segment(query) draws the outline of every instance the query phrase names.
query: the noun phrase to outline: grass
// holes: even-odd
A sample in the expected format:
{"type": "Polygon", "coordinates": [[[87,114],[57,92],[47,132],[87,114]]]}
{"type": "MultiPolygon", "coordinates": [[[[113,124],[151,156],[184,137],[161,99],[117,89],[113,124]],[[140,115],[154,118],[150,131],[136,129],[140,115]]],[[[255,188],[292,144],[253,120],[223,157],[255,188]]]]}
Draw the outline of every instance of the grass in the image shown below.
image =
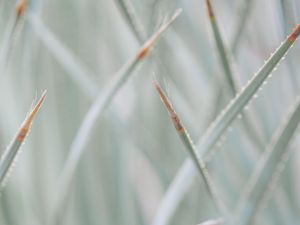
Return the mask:
{"type": "Polygon", "coordinates": [[[297,0],[259,1],[135,1],[129,0],[101,1],[14,1],[0,0],[0,99],[2,107],[0,111],[0,142],[3,150],[0,162],[0,182],[2,189],[0,200],[0,224],[73,224],[151,224],[156,225],[179,224],[298,224],[299,199],[297,175],[299,162],[297,129],[300,117],[299,108],[299,60],[300,6],[297,0]],[[28,108],[28,103],[36,93],[47,88],[47,102],[35,122],[31,134],[22,145],[33,120],[45,99],[45,93],[30,110],[16,136],[10,140],[28,108]],[[14,174],[9,173],[16,163],[14,174]],[[25,153],[17,157],[21,149],[25,153]],[[153,73],[155,80],[153,89],[153,73]],[[158,99],[156,90],[162,101],[158,99]]]}

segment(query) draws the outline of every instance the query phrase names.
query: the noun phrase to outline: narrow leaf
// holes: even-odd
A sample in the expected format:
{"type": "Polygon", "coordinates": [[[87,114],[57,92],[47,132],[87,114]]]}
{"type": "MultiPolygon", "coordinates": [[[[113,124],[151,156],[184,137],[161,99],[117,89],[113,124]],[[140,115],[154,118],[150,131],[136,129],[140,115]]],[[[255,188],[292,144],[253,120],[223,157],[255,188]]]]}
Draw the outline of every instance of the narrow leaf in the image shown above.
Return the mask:
{"type": "Polygon", "coordinates": [[[3,44],[1,49],[0,50],[0,69],[1,73],[5,74],[8,64],[9,58],[17,40],[18,32],[17,32],[23,17],[26,11],[28,3],[27,0],[19,0],[16,5],[13,17],[13,20],[11,24],[9,22],[8,27],[8,28],[5,34],[4,39],[4,44],[3,44]]]}
{"type": "Polygon", "coordinates": [[[46,90],[42,95],[40,99],[37,103],[31,110],[18,131],[16,136],[14,138],[1,157],[0,162],[0,186],[2,187],[5,185],[7,176],[20,150],[20,146],[24,141],[29,132],[34,119],[35,118],[37,113],[41,107],[45,99],[46,95],[46,90]]]}
{"type": "Polygon", "coordinates": [[[233,97],[237,91],[237,86],[230,63],[231,60],[229,58],[230,56],[228,51],[226,48],[218,26],[213,8],[210,0],[206,0],[205,3],[206,1],[207,10],[210,22],[213,32],[214,37],[223,69],[226,76],[226,79],[230,88],[230,92],[233,97]]]}
{"type": "Polygon", "coordinates": [[[212,199],[214,204],[215,204],[216,208],[222,215],[226,215],[227,214],[227,210],[224,204],[218,196],[216,188],[213,183],[212,179],[206,167],[205,163],[201,157],[199,155],[196,150],[196,148],[190,136],[173,107],[172,104],[158,83],[154,81],[154,85],[159,94],[162,101],[169,113],[169,115],[177,132],[188,151],[191,156],[192,159],[204,181],[206,188],[212,199]]]}
{"type": "Polygon", "coordinates": [[[281,161],[285,154],[289,154],[286,149],[298,126],[300,121],[300,98],[298,98],[296,104],[296,105],[290,114],[287,121],[280,127],[278,132],[274,136],[271,142],[257,164],[254,171],[247,182],[246,187],[240,199],[235,213],[236,217],[234,220],[234,224],[249,224],[251,223],[259,204],[263,198],[266,189],[278,164],[281,161]]]}

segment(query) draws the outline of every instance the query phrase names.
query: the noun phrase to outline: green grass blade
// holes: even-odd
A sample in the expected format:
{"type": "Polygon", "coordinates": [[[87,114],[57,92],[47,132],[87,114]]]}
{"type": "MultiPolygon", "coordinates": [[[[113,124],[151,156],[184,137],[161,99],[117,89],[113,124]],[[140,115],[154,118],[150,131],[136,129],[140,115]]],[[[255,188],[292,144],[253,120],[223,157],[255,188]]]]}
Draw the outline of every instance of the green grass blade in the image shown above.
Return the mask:
{"type": "Polygon", "coordinates": [[[102,116],[106,108],[110,105],[112,100],[130,77],[133,73],[136,68],[150,53],[154,45],[160,36],[171,24],[179,15],[182,11],[178,9],[169,21],[162,25],[162,27],[152,36],[145,43],[139,50],[133,59],[129,60],[121,69],[115,76],[113,80],[107,86],[98,96],[90,108],[83,121],[77,133],[71,146],[70,152],[68,156],[61,175],[58,186],[57,191],[57,198],[55,199],[54,212],[53,218],[57,223],[62,219],[64,204],[66,204],[66,198],[71,185],[75,170],[82,155],[85,149],[85,146],[94,126],[96,121],[102,116]]]}
{"type": "MultiPolygon", "coordinates": [[[[254,95],[278,64],[284,57],[299,35],[300,31],[300,25],[297,25],[295,30],[292,33],[271,56],[265,63],[263,67],[256,73],[246,86],[233,100],[217,118],[207,130],[200,140],[197,145],[198,152],[205,158],[224,132],[225,132],[234,119],[239,115],[254,95]]],[[[195,174],[195,168],[192,164],[191,160],[187,159],[186,160],[178,171],[173,181],[169,187],[157,213],[155,221],[163,221],[163,223],[154,223],[155,225],[160,224],[167,224],[184,194],[186,193],[189,187],[186,182],[192,180],[195,174]],[[170,195],[175,200],[170,199],[170,195]],[[162,217],[164,218],[157,218],[162,217]]]]}
{"type": "Polygon", "coordinates": [[[210,0],[206,0],[206,4],[209,18],[210,22],[213,32],[214,37],[218,51],[220,60],[225,74],[226,75],[226,79],[230,88],[230,93],[233,97],[237,91],[237,87],[236,83],[232,69],[230,65],[230,61],[232,61],[228,58],[230,57],[229,53],[226,48],[218,26],[214,12],[210,0]]]}
{"type": "Polygon", "coordinates": [[[239,201],[235,215],[234,224],[250,224],[260,203],[264,196],[267,187],[278,164],[282,159],[288,153],[286,149],[298,126],[300,121],[300,98],[298,97],[296,105],[288,117],[288,120],[281,126],[279,130],[274,136],[270,144],[257,164],[254,171],[250,177],[246,185],[245,190],[239,201]]]}
{"type": "Polygon", "coordinates": [[[9,172],[20,150],[20,147],[24,141],[29,132],[34,119],[37,113],[41,107],[44,101],[46,96],[46,92],[45,91],[42,95],[42,96],[35,106],[33,107],[28,115],[22,124],[16,135],[1,157],[0,162],[0,185],[2,189],[6,183],[6,179],[9,172]]]}
{"type": "MultiPolygon", "coordinates": [[[[233,60],[231,55],[231,51],[228,50],[225,45],[221,34],[219,28],[211,2],[210,0],[206,0],[206,3],[208,14],[212,28],[219,56],[223,69],[224,72],[230,88],[230,92],[231,96],[235,96],[238,90],[239,86],[235,78],[236,74],[235,76],[233,65],[233,60]]],[[[251,118],[247,113],[243,113],[243,115],[245,119],[243,123],[245,130],[253,140],[253,141],[260,149],[263,145],[263,142],[259,136],[257,135],[258,133],[254,127],[253,128],[253,123],[251,122],[251,118]]]]}
{"type": "Polygon", "coordinates": [[[181,139],[188,151],[201,176],[204,181],[206,188],[212,199],[219,213],[226,217],[227,213],[227,209],[223,202],[217,194],[217,190],[207,169],[204,161],[199,155],[196,150],[196,148],[190,136],[174,109],[170,101],[158,83],[154,81],[154,85],[159,94],[162,101],[169,113],[169,115],[176,130],[181,139]]]}

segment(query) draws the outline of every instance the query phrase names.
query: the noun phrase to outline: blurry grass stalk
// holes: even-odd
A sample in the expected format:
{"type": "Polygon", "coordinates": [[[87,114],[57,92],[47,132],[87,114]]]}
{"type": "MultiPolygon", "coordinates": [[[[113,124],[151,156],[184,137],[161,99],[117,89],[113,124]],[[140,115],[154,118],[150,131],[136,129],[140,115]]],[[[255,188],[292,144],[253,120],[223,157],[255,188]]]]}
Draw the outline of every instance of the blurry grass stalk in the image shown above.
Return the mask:
{"type": "Polygon", "coordinates": [[[18,28],[20,28],[24,14],[26,13],[27,5],[28,4],[27,0],[19,0],[16,5],[13,17],[13,20],[11,24],[9,22],[8,27],[6,33],[5,31],[4,43],[1,47],[0,52],[0,71],[1,75],[5,74],[9,61],[10,56],[16,43],[18,35],[18,28]]]}
{"type": "Polygon", "coordinates": [[[146,36],[146,32],[141,22],[138,18],[135,12],[135,10],[131,2],[131,0],[115,0],[116,4],[119,6],[122,11],[123,15],[124,15],[126,20],[129,25],[130,28],[139,42],[139,43],[143,43],[146,39],[147,35],[146,36]]]}
{"type": "MultiPolygon", "coordinates": [[[[300,31],[300,25],[297,25],[294,31],[290,35],[279,47],[264,64],[263,66],[253,77],[237,96],[229,103],[225,109],[210,126],[197,144],[197,150],[206,162],[206,158],[216,143],[222,135],[228,129],[230,125],[242,111],[272,72],[283,58],[294,43],[299,35],[300,31]]],[[[168,224],[176,208],[186,192],[195,174],[195,168],[190,160],[187,158],[178,171],[168,189],[157,212],[155,221],[164,221],[160,224],[168,224]],[[191,181],[187,184],[185,181],[191,181]],[[169,197],[171,194],[172,198],[169,197]]],[[[159,224],[154,223],[155,225],[159,224]]]]}
{"type": "MultiPolygon", "coordinates": [[[[300,121],[300,98],[298,98],[296,102],[296,107],[294,106],[287,119],[275,134],[271,142],[261,157],[256,166],[254,171],[251,175],[245,187],[245,189],[238,203],[233,224],[249,224],[253,222],[254,215],[265,195],[269,184],[272,178],[276,171],[276,167],[278,167],[280,162],[284,159],[285,162],[288,158],[288,153],[287,148],[289,143],[297,129],[298,125],[300,121]]],[[[280,164],[280,166],[284,166],[284,164],[280,164]]]]}
{"type": "Polygon", "coordinates": [[[35,13],[30,11],[27,15],[27,19],[33,30],[37,36],[48,50],[49,50],[68,73],[73,81],[74,81],[85,95],[90,98],[96,98],[98,91],[98,87],[93,81],[88,78],[93,77],[92,72],[78,59],[76,57],[51,31],[47,28],[43,22],[40,17],[38,17],[35,13]]]}
{"type": "Polygon", "coordinates": [[[217,219],[214,219],[206,221],[200,224],[197,225],[220,225],[224,223],[224,220],[221,218],[217,219]]]}
{"type": "Polygon", "coordinates": [[[46,95],[46,91],[44,91],[40,99],[34,107],[32,108],[22,124],[16,135],[1,157],[0,162],[0,185],[2,189],[5,186],[9,173],[12,168],[17,156],[20,151],[20,147],[24,141],[27,136],[29,132],[34,119],[35,118],[37,113],[41,107],[45,99],[46,95]]]}
{"type": "Polygon", "coordinates": [[[254,6],[255,0],[243,0],[240,4],[239,17],[237,20],[237,25],[234,33],[232,42],[231,47],[231,49],[234,55],[236,55],[239,48],[238,48],[242,38],[245,33],[247,23],[249,20],[249,18],[251,15],[252,10],[254,6]]]}
{"type": "Polygon", "coordinates": [[[52,214],[50,216],[50,221],[53,219],[55,223],[60,223],[63,217],[65,208],[66,208],[67,199],[71,187],[74,174],[79,161],[85,149],[85,146],[97,120],[102,116],[105,110],[111,103],[113,99],[133,73],[136,68],[149,54],[161,35],[181,13],[181,10],[177,10],[171,18],[171,19],[161,26],[159,30],[152,35],[138,51],[136,55],[125,64],[114,77],[113,79],[99,95],[93,103],[85,117],[73,141],[69,154],[67,158],[60,178],[58,183],[56,195],[52,214]]]}
{"type": "Polygon", "coordinates": [[[212,199],[218,212],[223,216],[227,216],[228,212],[226,207],[223,202],[217,194],[217,190],[207,169],[204,161],[199,155],[196,150],[196,148],[190,136],[174,109],[170,101],[158,83],[154,80],[154,85],[156,89],[160,96],[161,100],[165,106],[168,112],[174,126],[178,134],[189,153],[201,176],[205,184],[206,188],[212,199]]]}

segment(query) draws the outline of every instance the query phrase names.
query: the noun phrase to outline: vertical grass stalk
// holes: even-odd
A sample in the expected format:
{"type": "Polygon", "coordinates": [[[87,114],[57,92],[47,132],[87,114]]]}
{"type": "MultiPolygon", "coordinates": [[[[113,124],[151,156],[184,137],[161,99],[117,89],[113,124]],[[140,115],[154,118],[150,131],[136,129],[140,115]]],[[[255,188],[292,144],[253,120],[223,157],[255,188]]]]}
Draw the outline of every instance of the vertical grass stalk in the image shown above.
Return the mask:
{"type": "Polygon", "coordinates": [[[214,185],[211,177],[202,158],[199,155],[196,150],[196,148],[190,136],[173,107],[170,101],[158,83],[154,80],[154,85],[159,95],[169,114],[173,124],[177,132],[183,143],[187,149],[192,159],[204,181],[206,188],[212,199],[219,213],[223,216],[227,216],[227,210],[223,202],[220,198],[217,193],[216,187],[214,185]]]}

